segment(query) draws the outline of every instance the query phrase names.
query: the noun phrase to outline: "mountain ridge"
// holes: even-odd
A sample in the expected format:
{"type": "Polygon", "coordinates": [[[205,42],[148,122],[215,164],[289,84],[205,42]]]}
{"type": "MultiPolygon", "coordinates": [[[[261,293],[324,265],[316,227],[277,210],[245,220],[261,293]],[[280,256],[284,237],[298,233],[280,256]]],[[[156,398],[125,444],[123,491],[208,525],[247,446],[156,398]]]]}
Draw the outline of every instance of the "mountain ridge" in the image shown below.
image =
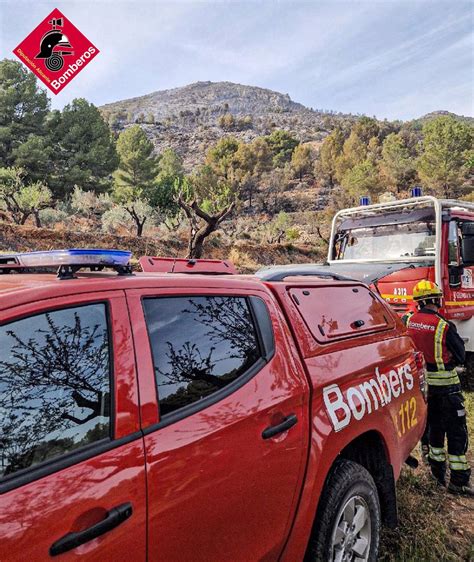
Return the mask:
{"type": "MultiPolygon", "coordinates": [[[[153,142],[157,153],[170,146],[182,157],[187,171],[202,162],[208,148],[224,136],[231,135],[244,142],[249,142],[259,136],[270,134],[274,129],[284,129],[292,133],[301,142],[310,142],[318,146],[329,132],[337,126],[347,128],[362,116],[320,109],[313,109],[291,99],[289,95],[257,86],[251,86],[225,81],[219,82],[202,81],[175,88],[152,92],[148,94],[106,104],[99,108],[115,132],[120,132],[132,124],[139,123],[153,142]]],[[[433,115],[450,113],[439,110],[412,121],[420,126],[433,115]]],[[[455,116],[461,120],[468,120],[474,123],[474,119],[462,116],[455,116]]]]}

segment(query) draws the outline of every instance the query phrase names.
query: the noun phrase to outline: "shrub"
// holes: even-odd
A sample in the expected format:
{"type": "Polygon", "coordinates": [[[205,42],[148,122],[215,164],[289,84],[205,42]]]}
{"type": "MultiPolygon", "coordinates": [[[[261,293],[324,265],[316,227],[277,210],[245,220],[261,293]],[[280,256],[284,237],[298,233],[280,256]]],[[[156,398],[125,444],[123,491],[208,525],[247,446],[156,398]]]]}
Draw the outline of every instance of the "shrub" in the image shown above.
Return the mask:
{"type": "Polygon", "coordinates": [[[47,208],[49,209],[44,209],[39,212],[40,219],[41,223],[44,227],[53,227],[59,223],[65,222],[69,217],[68,213],[60,209],[52,208],[47,208]]]}

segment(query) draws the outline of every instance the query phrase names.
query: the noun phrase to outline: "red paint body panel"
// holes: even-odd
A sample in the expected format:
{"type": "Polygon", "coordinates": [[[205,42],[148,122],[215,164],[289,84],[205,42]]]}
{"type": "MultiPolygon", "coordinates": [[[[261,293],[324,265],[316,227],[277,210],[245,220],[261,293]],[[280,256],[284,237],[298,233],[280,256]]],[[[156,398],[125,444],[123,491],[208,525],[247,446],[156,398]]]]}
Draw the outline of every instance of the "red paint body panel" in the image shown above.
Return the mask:
{"type": "Polygon", "coordinates": [[[146,506],[144,461],[142,439],[117,448],[15,489],[0,496],[0,560],[11,562],[43,562],[50,559],[48,550],[54,542],[68,533],[84,529],[104,518],[108,510],[130,500],[133,508],[133,516],[115,529],[73,550],[61,555],[57,560],[70,560],[85,559],[98,562],[122,560],[125,552],[135,561],[146,561],[146,506]]]}
{"type": "Polygon", "coordinates": [[[61,560],[74,560],[80,557],[100,561],[121,559],[124,551],[134,552],[134,560],[146,560],[146,488],[143,440],[138,432],[140,428],[138,392],[131,332],[125,298],[122,291],[106,291],[37,301],[34,292],[29,291],[32,302],[0,313],[0,322],[8,321],[40,312],[91,302],[107,302],[109,309],[112,339],[114,375],[113,380],[115,418],[113,422],[115,439],[136,435],[133,441],[95,455],[92,448],[89,458],[61,469],[61,459],[51,462],[49,473],[0,495],[0,560],[42,562],[48,559],[51,544],[68,533],[82,530],[102,520],[109,509],[126,502],[132,502],[133,516],[115,529],[61,556],[61,560]]]}
{"type": "Polygon", "coordinates": [[[340,450],[368,430],[380,434],[396,476],[423,431],[426,408],[417,384],[412,343],[396,315],[382,302],[386,315],[384,327],[379,312],[372,317],[375,329],[346,338],[320,342],[313,335],[291,296],[307,290],[324,293],[328,311],[344,318],[351,310],[350,301],[327,298],[331,287],[361,288],[361,283],[324,281],[267,284],[250,276],[214,276],[163,274],[141,274],[131,277],[92,273],[70,281],[60,281],[50,275],[7,275],[0,279],[0,322],[46,309],[87,302],[107,301],[110,306],[114,355],[114,415],[115,439],[123,439],[122,444],[13,489],[0,496],[0,560],[46,560],[51,544],[66,533],[82,529],[102,519],[108,509],[131,500],[134,512],[131,518],[112,531],[61,556],[61,559],[118,560],[125,558],[174,561],[199,560],[299,560],[303,558],[321,492],[330,469],[340,450]],[[206,295],[258,296],[266,302],[273,324],[276,352],[271,360],[245,384],[213,405],[168,425],[160,424],[154,369],[142,304],[143,296],[206,295]],[[346,399],[349,387],[368,381],[378,368],[383,374],[406,363],[411,366],[415,382],[413,389],[335,432],[324,399],[324,389],[336,383],[346,399]],[[397,418],[402,401],[414,397],[419,421],[412,429],[401,434],[397,418]],[[299,422],[287,431],[269,440],[262,439],[262,431],[290,414],[296,414],[299,422]]]}
{"type": "MultiPolygon", "coordinates": [[[[288,534],[295,511],[305,469],[308,439],[308,387],[301,364],[293,360],[289,350],[288,334],[281,323],[281,316],[267,291],[261,285],[259,291],[240,290],[231,292],[236,296],[258,296],[266,301],[271,313],[275,331],[276,355],[250,381],[220,402],[165,427],[158,428],[145,436],[149,506],[149,555],[152,560],[180,561],[193,560],[277,560],[288,534]],[[272,439],[263,440],[261,434],[265,428],[280,421],[289,414],[296,414],[299,422],[288,431],[272,439]]],[[[130,291],[128,295],[136,341],[140,341],[137,355],[142,399],[146,405],[144,416],[148,419],[149,404],[155,402],[154,408],[157,413],[156,389],[151,387],[154,377],[144,325],[141,297],[184,294],[181,289],[130,291]]],[[[186,295],[229,294],[227,289],[199,288],[190,280],[186,295]]]]}

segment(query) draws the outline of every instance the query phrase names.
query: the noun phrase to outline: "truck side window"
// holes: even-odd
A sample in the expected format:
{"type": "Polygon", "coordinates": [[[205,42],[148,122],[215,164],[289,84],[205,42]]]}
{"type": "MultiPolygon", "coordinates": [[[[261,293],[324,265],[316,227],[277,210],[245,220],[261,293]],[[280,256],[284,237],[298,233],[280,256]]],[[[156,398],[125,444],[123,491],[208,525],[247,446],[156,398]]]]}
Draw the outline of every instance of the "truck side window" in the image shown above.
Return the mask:
{"type": "Polygon", "coordinates": [[[144,299],[144,308],[152,351],[159,398],[160,416],[165,416],[203,399],[223,389],[247,373],[262,356],[248,300],[242,297],[218,296],[187,297],[165,297],[144,299]]]}
{"type": "Polygon", "coordinates": [[[0,479],[108,437],[110,432],[110,362],[106,308],[104,304],[93,304],[74,308],[61,309],[35,315],[0,326],[0,479]]]}

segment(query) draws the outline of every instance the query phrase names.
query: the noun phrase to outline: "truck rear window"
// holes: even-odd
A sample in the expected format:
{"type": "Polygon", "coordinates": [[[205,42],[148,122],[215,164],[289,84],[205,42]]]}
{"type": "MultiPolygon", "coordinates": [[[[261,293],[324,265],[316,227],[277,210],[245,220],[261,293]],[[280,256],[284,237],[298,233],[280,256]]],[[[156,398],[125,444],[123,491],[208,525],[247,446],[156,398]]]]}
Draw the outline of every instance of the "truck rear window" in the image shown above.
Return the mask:
{"type": "Polygon", "coordinates": [[[290,296],[297,307],[307,326],[316,340],[323,343],[385,330],[393,327],[393,320],[385,308],[368,289],[362,286],[345,286],[294,288],[289,289],[290,296]]]}

